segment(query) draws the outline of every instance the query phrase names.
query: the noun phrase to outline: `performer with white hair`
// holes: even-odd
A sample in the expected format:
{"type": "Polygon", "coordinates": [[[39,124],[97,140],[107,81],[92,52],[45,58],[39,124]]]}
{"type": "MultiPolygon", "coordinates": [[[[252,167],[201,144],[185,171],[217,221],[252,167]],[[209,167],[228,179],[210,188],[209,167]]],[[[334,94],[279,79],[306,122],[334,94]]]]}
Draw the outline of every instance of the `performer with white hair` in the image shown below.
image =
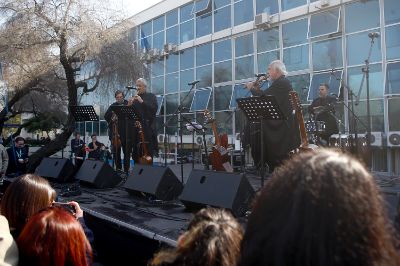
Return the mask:
{"type": "MultiPolygon", "coordinates": [[[[266,77],[262,77],[256,81],[247,83],[246,88],[250,90],[253,96],[271,95],[275,97],[279,106],[285,117],[285,120],[276,120],[278,121],[268,120],[264,121],[264,126],[263,130],[265,147],[259,147],[260,139],[259,137],[248,137],[252,150],[253,158],[257,164],[260,164],[260,149],[264,149],[265,161],[268,165],[271,172],[287,158],[290,152],[300,146],[300,136],[298,124],[292,113],[292,107],[289,100],[289,92],[293,90],[289,80],[285,76],[287,73],[286,68],[282,61],[276,60],[269,64],[268,69],[268,73],[266,77]],[[264,91],[259,88],[259,82],[268,79],[273,83],[264,91]],[[251,140],[255,140],[252,146],[251,140]]],[[[250,132],[259,132],[261,131],[252,129],[250,132]]]]}

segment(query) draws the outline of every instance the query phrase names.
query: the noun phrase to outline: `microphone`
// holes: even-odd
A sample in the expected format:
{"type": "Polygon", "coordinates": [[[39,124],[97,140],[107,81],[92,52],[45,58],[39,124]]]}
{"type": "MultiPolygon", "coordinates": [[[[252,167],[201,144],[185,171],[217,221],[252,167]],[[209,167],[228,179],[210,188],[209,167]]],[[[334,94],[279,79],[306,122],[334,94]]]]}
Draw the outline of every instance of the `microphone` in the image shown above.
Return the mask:
{"type": "Polygon", "coordinates": [[[254,75],[256,76],[254,77],[257,77],[258,78],[267,76],[267,74],[265,73],[259,73],[254,75]]]}
{"type": "Polygon", "coordinates": [[[369,34],[368,32],[368,37],[372,39],[380,37],[380,33],[378,32],[370,32],[369,34]]]}
{"type": "Polygon", "coordinates": [[[126,87],[129,91],[130,89],[137,90],[137,87],[131,86],[126,86],[126,87]]]}
{"type": "Polygon", "coordinates": [[[192,86],[200,82],[200,80],[196,80],[187,84],[190,85],[192,86]]]}

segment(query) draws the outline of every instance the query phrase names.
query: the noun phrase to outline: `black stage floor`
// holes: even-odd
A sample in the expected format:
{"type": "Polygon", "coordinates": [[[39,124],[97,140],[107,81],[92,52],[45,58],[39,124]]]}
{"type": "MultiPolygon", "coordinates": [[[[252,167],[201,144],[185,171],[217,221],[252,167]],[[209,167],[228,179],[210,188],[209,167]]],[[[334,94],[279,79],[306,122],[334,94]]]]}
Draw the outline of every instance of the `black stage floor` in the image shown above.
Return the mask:
{"type": "MultiPolygon", "coordinates": [[[[103,265],[146,265],[147,260],[152,257],[153,253],[161,248],[176,246],[179,235],[186,229],[193,213],[185,209],[184,205],[178,200],[165,202],[148,197],[135,196],[128,193],[121,184],[111,189],[98,189],[85,186],[76,182],[63,184],[51,183],[58,192],[65,191],[66,188],[79,186],[82,195],[63,197],[59,196],[59,201],[68,201],[75,200],[80,204],[85,213],[85,219],[88,226],[94,231],[95,239],[94,247],[98,255],[97,260],[103,265]]],[[[399,199],[400,191],[400,185],[397,179],[386,177],[378,177],[377,180],[384,194],[388,206],[390,219],[394,220],[399,199]]],[[[256,192],[261,186],[261,178],[254,174],[246,173],[246,177],[256,192]]],[[[183,170],[183,179],[185,183],[192,169],[192,164],[185,164],[183,170]]],[[[182,177],[180,165],[173,165],[169,167],[181,181],[182,177]]],[[[247,217],[240,217],[240,222],[245,225],[247,217]]],[[[203,169],[202,165],[195,165],[195,169],[203,169]]]]}

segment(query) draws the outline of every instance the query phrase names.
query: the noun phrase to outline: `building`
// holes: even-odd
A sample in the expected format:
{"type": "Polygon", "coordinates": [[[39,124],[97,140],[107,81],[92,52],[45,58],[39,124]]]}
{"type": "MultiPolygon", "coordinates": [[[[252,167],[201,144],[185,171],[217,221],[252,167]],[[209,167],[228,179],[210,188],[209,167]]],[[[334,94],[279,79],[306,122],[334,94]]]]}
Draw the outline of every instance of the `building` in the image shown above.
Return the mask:
{"type": "MultiPolygon", "coordinates": [[[[276,59],[283,60],[289,72],[288,76],[295,90],[299,93],[302,104],[307,105],[318,95],[318,87],[323,81],[331,86],[330,92],[337,95],[341,102],[336,114],[341,123],[341,133],[348,134],[356,131],[361,134],[366,132],[367,118],[367,84],[369,86],[373,155],[373,170],[390,173],[400,173],[400,66],[400,6],[397,0],[196,0],[165,0],[132,17],[135,26],[131,32],[131,43],[141,53],[149,72],[148,78],[152,92],[158,95],[161,110],[158,116],[159,134],[176,134],[178,126],[176,112],[178,105],[182,102],[185,119],[203,121],[203,113],[193,111],[205,107],[212,112],[217,122],[218,131],[229,133],[232,143],[245,121],[236,108],[236,99],[248,95],[243,84],[254,79],[254,74],[265,72],[269,62],[276,59]],[[365,60],[369,57],[369,83],[365,77],[365,60]],[[196,80],[200,81],[192,90],[188,83],[196,80]],[[357,119],[352,117],[353,109],[357,119]]],[[[112,95],[107,103],[102,99],[98,104],[107,105],[113,101],[112,95]]],[[[102,135],[106,126],[101,124],[97,128],[102,135]]],[[[187,137],[187,143],[192,139],[187,137]]]]}

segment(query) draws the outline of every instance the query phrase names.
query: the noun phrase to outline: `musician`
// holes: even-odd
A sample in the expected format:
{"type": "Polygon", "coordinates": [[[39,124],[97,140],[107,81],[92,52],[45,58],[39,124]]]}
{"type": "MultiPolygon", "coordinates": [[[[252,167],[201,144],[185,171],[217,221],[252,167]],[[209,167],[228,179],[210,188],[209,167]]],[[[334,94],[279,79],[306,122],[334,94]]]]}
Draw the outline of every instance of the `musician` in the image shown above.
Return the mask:
{"type": "Polygon", "coordinates": [[[313,100],[312,104],[307,108],[314,121],[321,121],[325,122],[325,132],[317,132],[318,136],[320,136],[322,140],[320,144],[327,147],[330,135],[338,133],[338,127],[334,113],[335,113],[336,97],[329,96],[329,85],[324,83],[319,86],[319,97],[313,100]]]}
{"type": "Polygon", "coordinates": [[[71,139],[71,147],[72,157],[75,158],[75,165],[78,170],[83,163],[83,162],[85,155],[85,144],[83,140],[79,138],[81,137],[79,132],[75,132],[74,136],[76,137],[73,139],[71,139]]]}
{"type": "Polygon", "coordinates": [[[97,136],[96,134],[92,134],[91,136],[91,140],[92,140],[88,145],[88,150],[89,152],[88,157],[89,159],[100,160],[101,148],[102,142],[101,144],[98,140],[97,142],[97,136]]]}
{"type": "MultiPolygon", "coordinates": [[[[155,95],[147,91],[147,82],[144,78],[140,78],[136,81],[136,85],[138,92],[136,96],[130,98],[127,105],[133,105],[140,116],[140,120],[144,134],[145,141],[144,145],[146,145],[149,153],[148,155],[152,157],[157,154],[158,144],[156,134],[155,121],[157,109],[157,100],[155,95]]],[[[143,156],[143,148],[138,131],[138,127],[134,131],[132,156],[135,163],[139,162],[139,157],[143,156]]]]}
{"type": "MultiPolygon", "coordinates": [[[[124,172],[127,173],[129,172],[130,164],[130,159],[132,150],[132,146],[134,127],[134,121],[128,117],[122,116],[118,119],[117,115],[112,111],[111,107],[109,107],[106,112],[104,116],[105,120],[108,122],[109,132],[109,136],[110,142],[113,138],[113,123],[117,123],[117,129],[122,147],[116,147],[112,146],[112,151],[114,158],[116,169],[120,171],[122,167],[121,158],[121,148],[122,148],[124,155],[124,172]]],[[[115,91],[115,102],[110,106],[119,106],[128,105],[128,101],[125,98],[124,93],[120,90],[115,91]]]]}
{"type": "MultiPolygon", "coordinates": [[[[287,73],[286,68],[282,61],[278,60],[274,60],[268,67],[268,73],[267,77],[262,77],[255,82],[250,82],[246,84],[246,88],[250,90],[253,96],[271,95],[275,97],[281,111],[282,111],[285,118],[284,120],[267,120],[263,121],[264,126],[263,131],[264,146],[259,148],[264,149],[264,158],[269,167],[269,171],[272,172],[275,168],[281,164],[284,159],[288,158],[289,153],[300,146],[300,134],[298,124],[295,118],[292,114],[292,107],[289,100],[289,92],[293,90],[289,81],[285,76],[287,73]],[[268,79],[273,83],[264,91],[260,90],[259,82],[268,79]]],[[[258,139],[252,144],[252,149],[256,150],[260,143],[259,138],[250,138],[253,139],[258,139]]],[[[260,154],[254,154],[254,156],[260,158],[260,154]]]]}
{"type": "Polygon", "coordinates": [[[6,176],[11,177],[16,177],[26,173],[26,170],[29,158],[29,146],[25,145],[25,140],[24,138],[19,136],[15,138],[14,142],[11,147],[7,149],[7,153],[9,158],[9,161],[8,166],[6,172],[6,176]]]}

